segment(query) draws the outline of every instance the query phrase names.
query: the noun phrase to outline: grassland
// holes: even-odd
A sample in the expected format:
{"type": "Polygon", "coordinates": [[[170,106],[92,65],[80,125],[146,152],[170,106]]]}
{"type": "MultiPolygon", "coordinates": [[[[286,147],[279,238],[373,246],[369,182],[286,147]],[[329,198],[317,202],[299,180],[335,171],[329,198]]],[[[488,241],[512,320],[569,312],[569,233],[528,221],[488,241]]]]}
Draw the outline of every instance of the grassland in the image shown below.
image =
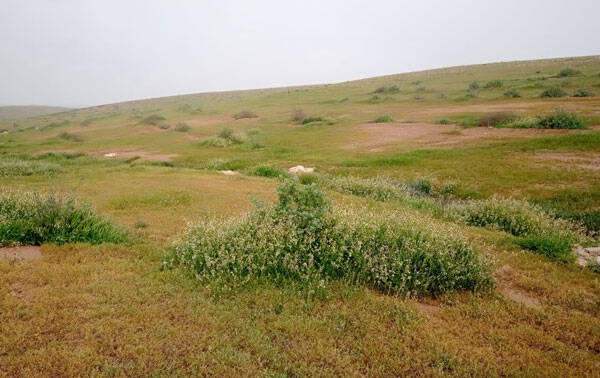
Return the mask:
{"type": "Polygon", "coordinates": [[[92,204],[96,212],[128,232],[128,241],[119,244],[43,244],[41,260],[0,261],[0,375],[70,376],[81,375],[116,376],[183,375],[248,376],[398,376],[402,375],[513,376],[596,376],[600,370],[600,276],[591,270],[522,249],[509,232],[464,224],[443,215],[437,207],[458,201],[508,197],[530,202],[566,221],[584,221],[590,244],[596,243],[600,214],[600,96],[600,56],[457,67],[389,76],[329,85],[199,94],[113,104],[0,123],[0,189],[73,195],[92,204]],[[398,296],[347,280],[332,280],[318,296],[290,284],[255,282],[231,293],[217,292],[187,269],[163,269],[164,258],[190,222],[233,219],[251,210],[255,197],[272,204],[277,199],[278,173],[298,164],[316,168],[317,175],[301,180],[339,183],[322,186],[333,205],[366,214],[392,213],[423,222],[434,233],[450,233],[464,240],[492,267],[495,287],[485,292],[453,291],[440,295],[398,296]],[[478,125],[483,117],[501,112],[532,119],[558,110],[573,112],[585,123],[585,129],[565,130],[498,128],[478,125]],[[384,190],[339,190],[342,179],[398,182],[420,193],[394,197],[384,190]],[[546,89],[560,87],[567,97],[540,98],[546,89]],[[225,169],[240,172],[230,176],[219,173],[225,169]],[[590,97],[573,97],[585,89],[590,97]]]}

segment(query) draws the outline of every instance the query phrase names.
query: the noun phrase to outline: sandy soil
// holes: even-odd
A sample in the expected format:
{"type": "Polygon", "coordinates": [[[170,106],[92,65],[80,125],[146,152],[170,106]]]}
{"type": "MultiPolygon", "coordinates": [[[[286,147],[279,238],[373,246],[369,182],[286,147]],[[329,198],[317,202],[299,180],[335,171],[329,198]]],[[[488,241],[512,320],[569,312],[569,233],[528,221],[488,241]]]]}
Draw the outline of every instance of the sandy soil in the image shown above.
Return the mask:
{"type": "Polygon", "coordinates": [[[41,251],[39,246],[20,246],[18,247],[12,247],[0,248],[0,261],[13,259],[16,260],[27,260],[40,259],[42,256],[41,251]]]}
{"type": "Polygon", "coordinates": [[[346,145],[347,149],[365,149],[373,152],[382,151],[388,147],[400,144],[431,146],[441,146],[463,144],[484,139],[537,137],[547,135],[567,134],[567,130],[514,129],[480,127],[466,128],[456,125],[441,125],[425,123],[370,123],[356,126],[356,140],[346,145]]]}

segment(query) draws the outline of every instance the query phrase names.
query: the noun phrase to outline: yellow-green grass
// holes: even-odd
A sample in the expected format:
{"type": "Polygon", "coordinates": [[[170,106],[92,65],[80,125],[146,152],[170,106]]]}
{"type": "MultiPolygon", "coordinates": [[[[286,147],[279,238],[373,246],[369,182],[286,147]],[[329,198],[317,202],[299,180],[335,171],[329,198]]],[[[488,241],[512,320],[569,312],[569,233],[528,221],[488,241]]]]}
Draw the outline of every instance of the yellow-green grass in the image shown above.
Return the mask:
{"type": "MultiPolygon", "coordinates": [[[[55,171],[0,177],[0,188],[74,194],[132,234],[127,244],[42,246],[42,260],[0,262],[0,375],[142,376],[157,375],[277,376],[346,375],[457,375],[592,376],[600,370],[600,285],[597,274],[573,264],[561,264],[517,248],[506,233],[459,225],[452,226],[493,264],[497,288],[490,294],[451,293],[440,298],[405,299],[335,281],[325,299],[309,298],[290,287],[257,286],[218,298],[183,270],[161,270],[164,253],[188,222],[211,217],[232,218],[252,209],[252,196],[273,201],[278,180],[244,175],[225,176],[218,169],[242,170],[267,165],[284,170],[299,163],[330,175],[385,176],[407,181],[423,177],[438,185],[452,182],[476,197],[511,196],[578,213],[600,210],[600,170],[593,168],[600,155],[599,98],[538,99],[543,87],[559,85],[569,93],[584,87],[600,93],[600,57],[588,57],[451,68],[383,77],[331,85],[192,95],[130,102],[20,120],[17,125],[1,122],[0,160],[38,161],[59,167],[55,171]],[[538,131],[530,135],[491,137],[447,145],[432,144],[425,140],[394,140],[378,151],[348,145],[372,137],[361,128],[384,113],[401,122],[431,123],[443,117],[478,117],[488,112],[507,111],[534,117],[557,108],[576,112],[587,120],[590,129],[553,135],[538,131]],[[248,138],[248,142],[224,147],[206,146],[201,141],[215,136],[226,127],[248,138]],[[335,122],[304,125],[291,120],[295,109],[302,109],[306,116],[323,117],[335,122]],[[503,80],[503,88],[477,90],[477,98],[467,97],[470,83],[477,80],[482,88],[490,80],[503,80]],[[393,98],[372,104],[373,90],[397,84],[400,92],[380,95],[393,98]],[[163,116],[170,129],[139,123],[152,113],[163,116]],[[579,76],[561,78],[552,77],[567,66],[581,71],[579,76]],[[235,120],[232,115],[246,109],[259,114],[259,118],[235,120]],[[102,158],[102,154],[125,151],[136,160],[102,158]],[[49,151],[87,154],[80,157],[38,156],[49,151]],[[62,132],[79,135],[83,141],[68,141],[57,137],[62,132]],[[514,87],[523,97],[506,99],[503,93],[514,87]],[[186,122],[191,128],[185,133],[172,130],[178,122],[186,122]],[[250,137],[258,138],[260,145],[252,145],[250,137]],[[168,160],[173,167],[155,165],[168,160]]],[[[394,202],[383,203],[328,191],[334,204],[372,211],[410,211],[422,217],[432,217],[427,211],[409,210],[394,202]]],[[[463,130],[440,127],[441,136],[458,137],[463,130]]]]}

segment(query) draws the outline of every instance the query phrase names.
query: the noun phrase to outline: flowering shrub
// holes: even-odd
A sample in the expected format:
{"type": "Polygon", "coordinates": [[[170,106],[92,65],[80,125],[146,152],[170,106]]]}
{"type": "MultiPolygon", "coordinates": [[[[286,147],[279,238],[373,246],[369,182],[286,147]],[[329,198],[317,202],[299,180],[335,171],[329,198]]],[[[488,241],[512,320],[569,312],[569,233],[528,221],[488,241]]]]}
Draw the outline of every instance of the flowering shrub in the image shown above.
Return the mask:
{"type": "Polygon", "coordinates": [[[582,233],[576,225],[566,220],[557,218],[538,207],[527,202],[511,199],[502,199],[494,197],[489,199],[465,202],[453,205],[447,208],[447,213],[453,219],[461,221],[465,224],[496,229],[507,232],[517,237],[517,244],[524,248],[538,252],[560,261],[569,261],[574,260],[572,250],[575,243],[583,239],[582,233]]]}
{"type": "Polygon", "coordinates": [[[0,192],[0,245],[17,244],[23,244],[38,245],[49,242],[60,244],[75,242],[88,242],[94,244],[99,244],[105,242],[122,242],[125,238],[125,234],[111,223],[95,214],[89,205],[80,205],[72,198],[26,192],[0,192]]]}
{"type": "Polygon", "coordinates": [[[279,203],[273,207],[259,207],[243,218],[227,221],[206,221],[196,224],[190,224],[181,239],[175,243],[164,262],[167,267],[182,266],[191,270],[198,279],[225,287],[239,287],[251,281],[264,279],[274,282],[299,281],[311,287],[324,286],[328,280],[341,279],[354,283],[363,284],[394,294],[405,295],[435,295],[454,290],[483,290],[493,285],[488,265],[480,260],[470,245],[454,236],[452,232],[427,223],[421,218],[407,214],[389,213],[368,214],[349,210],[332,210],[322,192],[313,184],[298,188],[294,183],[288,182],[279,187],[279,203]]]}

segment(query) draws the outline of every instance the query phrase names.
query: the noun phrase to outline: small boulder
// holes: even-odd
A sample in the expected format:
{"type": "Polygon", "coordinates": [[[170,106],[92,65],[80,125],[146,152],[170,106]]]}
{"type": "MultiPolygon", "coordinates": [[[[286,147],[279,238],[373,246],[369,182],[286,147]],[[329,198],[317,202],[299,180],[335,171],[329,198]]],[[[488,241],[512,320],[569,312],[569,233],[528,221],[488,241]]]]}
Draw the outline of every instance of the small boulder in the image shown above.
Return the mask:
{"type": "Polygon", "coordinates": [[[294,174],[307,173],[312,173],[314,172],[314,168],[312,167],[305,167],[301,165],[297,165],[288,169],[289,172],[294,174]]]}

